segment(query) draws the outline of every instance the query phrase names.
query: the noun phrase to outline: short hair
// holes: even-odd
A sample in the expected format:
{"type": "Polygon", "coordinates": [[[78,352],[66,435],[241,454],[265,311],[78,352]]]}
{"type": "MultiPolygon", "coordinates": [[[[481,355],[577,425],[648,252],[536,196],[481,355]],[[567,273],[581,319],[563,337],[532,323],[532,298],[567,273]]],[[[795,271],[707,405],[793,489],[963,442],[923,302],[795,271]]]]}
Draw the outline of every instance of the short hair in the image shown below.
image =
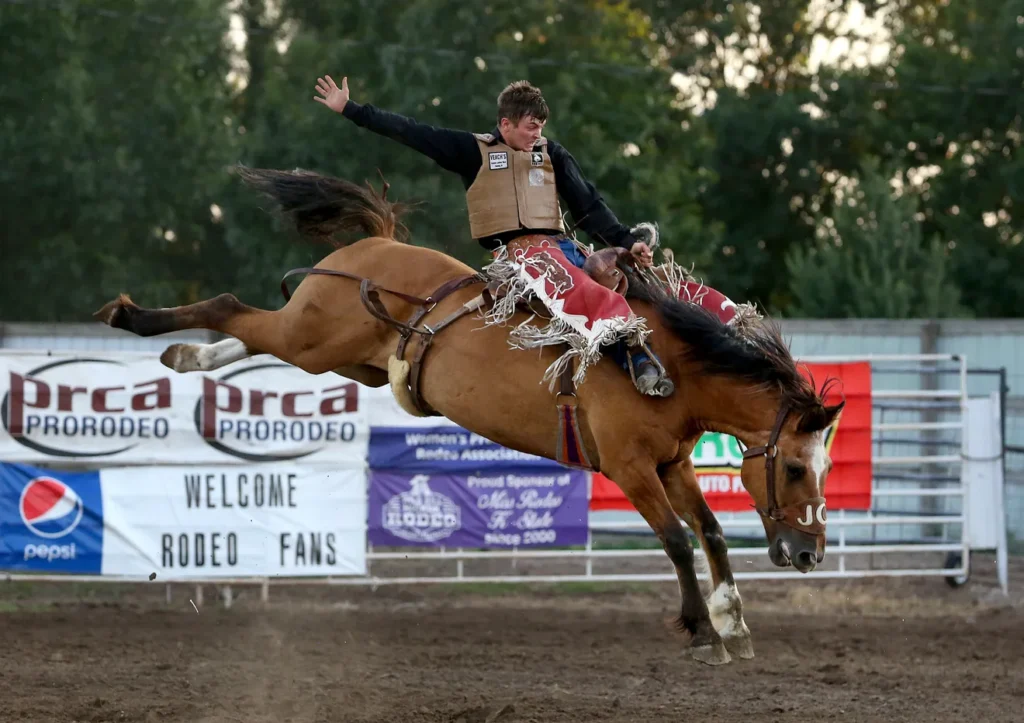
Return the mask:
{"type": "Polygon", "coordinates": [[[539,89],[526,80],[519,80],[511,83],[502,90],[497,99],[498,111],[497,119],[499,124],[502,118],[507,118],[514,124],[518,124],[521,118],[531,116],[542,122],[547,120],[549,113],[549,109],[539,89]]]}

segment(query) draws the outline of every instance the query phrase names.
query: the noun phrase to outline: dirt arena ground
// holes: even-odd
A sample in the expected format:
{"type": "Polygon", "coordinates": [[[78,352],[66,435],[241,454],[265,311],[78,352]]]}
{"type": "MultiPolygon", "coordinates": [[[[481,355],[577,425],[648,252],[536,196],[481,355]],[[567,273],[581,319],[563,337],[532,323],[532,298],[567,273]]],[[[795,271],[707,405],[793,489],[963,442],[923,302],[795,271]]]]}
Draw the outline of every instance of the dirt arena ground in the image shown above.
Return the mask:
{"type": "Polygon", "coordinates": [[[176,586],[169,605],[160,581],[144,586],[0,583],[0,721],[176,721],[464,723],[586,721],[945,721],[1024,721],[1024,563],[1014,560],[1010,598],[995,589],[991,561],[978,559],[971,584],[952,590],[940,578],[755,582],[741,584],[757,658],[712,669],[691,661],[665,622],[677,609],[677,590],[670,584],[377,588],[272,588],[270,603],[260,603],[257,588],[234,588],[234,605],[225,610],[211,585],[204,588],[205,603],[193,609],[194,587],[176,586]]]}

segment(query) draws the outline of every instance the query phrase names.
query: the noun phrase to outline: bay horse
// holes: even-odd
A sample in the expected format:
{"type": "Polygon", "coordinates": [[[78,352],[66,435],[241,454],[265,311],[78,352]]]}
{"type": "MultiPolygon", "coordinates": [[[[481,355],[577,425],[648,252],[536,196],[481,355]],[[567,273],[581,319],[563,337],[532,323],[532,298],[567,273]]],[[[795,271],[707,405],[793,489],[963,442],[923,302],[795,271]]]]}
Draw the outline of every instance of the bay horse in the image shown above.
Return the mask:
{"type": "MultiPolygon", "coordinates": [[[[207,329],[230,337],[212,344],[173,344],[164,351],[160,361],[177,372],[209,371],[257,354],[268,354],[312,374],[332,372],[375,388],[390,383],[405,407],[418,398],[430,411],[506,447],[551,459],[563,458],[566,428],[542,375],[560,352],[551,346],[528,352],[509,348],[507,326],[485,324],[482,313],[484,280],[471,267],[441,252],[405,243],[399,218],[402,208],[371,187],[311,172],[239,168],[243,181],[272,200],[303,237],[330,242],[336,247],[299,284],[280,310],[254,309],[228,293],[197,303],[173,308],[145,309],[123,294],[94,314],[104,323],[145,337],[186,329],[207,329]],[[406,383],[396,384],[402,353],[411,344],[420,367],[412,379],[414,400],[406,383]],[[342,233],[359,230],[364,235],[353,242],[341,240],[342,233]]],[[[677,385],[673,396],[662,398],[639,395],[627,374],[605,355],[575,391],[561,390],[559,411],[571,406],[579,450],[591,468],[613,479],[657,535],[678,576],[682,608],[676,622],[694,659],[712,665],[753,656],[753,646],[728,559],[725,538],[700,489],[690,455],[705,430],[731,434],[746,446],[740,477],[761,516],[772,562],[808,573],[823,559],[826,521],[823,492],[830,465],[823,438],[844,404],[826,405],[824,395],[798,369],[775,323],[768,319],[742,334],[697,305],[674,298],[633,274],[627,297],[634,312],[648,320],[649,344],[677,385]],[[710,567],[712,592],[706,601],[698,584],[693,546],[680,518],[695,532],[710,567]]],[[[524,309],[513,320],[530,318],[524,309]]]]}

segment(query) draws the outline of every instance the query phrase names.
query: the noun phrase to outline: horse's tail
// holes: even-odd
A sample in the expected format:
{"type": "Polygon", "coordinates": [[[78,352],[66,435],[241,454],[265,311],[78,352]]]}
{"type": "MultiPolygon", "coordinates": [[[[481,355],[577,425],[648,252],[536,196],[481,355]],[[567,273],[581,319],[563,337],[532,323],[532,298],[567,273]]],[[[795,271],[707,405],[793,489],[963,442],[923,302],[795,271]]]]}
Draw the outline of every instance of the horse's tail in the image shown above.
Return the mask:
{"type": "Polygon", "coordinates": [[[365,187],[345,180],[300,169],[285,171],[270,169],[256,169],[238,166],[236,170],[244,182],[276,202],[282,212],[290,218],[301,235],[319,241],[324,241],[336,246],[345,245],[337,236],[340,232],[360,229],[369,236],[395,238],[405,230],[398,221],[405,209],[404,205],[388,201],[386,197],[388,185],[385,181],[383,191],[379,194],[368,182],[365,187]]]}

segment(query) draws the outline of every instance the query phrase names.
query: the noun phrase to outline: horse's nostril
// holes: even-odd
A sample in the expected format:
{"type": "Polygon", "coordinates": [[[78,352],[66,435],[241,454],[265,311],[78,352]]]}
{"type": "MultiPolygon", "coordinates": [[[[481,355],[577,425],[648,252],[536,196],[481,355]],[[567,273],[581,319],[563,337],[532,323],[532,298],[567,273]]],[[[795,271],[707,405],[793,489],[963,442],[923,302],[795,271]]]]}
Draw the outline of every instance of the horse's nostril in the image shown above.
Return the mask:
{"type": "Polygon", "coordinates": [[[802,551],[798,553],[796,562],[802,567],[808,567],[813,566],[816,562],[816,555],[814,552],[806,551],[802,551]]]}
{"type": "Polygon", "coordinates": [[[782,555],[788,560],[792,561],[791,548],[788,542],[782,540],[779,545],[779,549],[782,555]]]}

